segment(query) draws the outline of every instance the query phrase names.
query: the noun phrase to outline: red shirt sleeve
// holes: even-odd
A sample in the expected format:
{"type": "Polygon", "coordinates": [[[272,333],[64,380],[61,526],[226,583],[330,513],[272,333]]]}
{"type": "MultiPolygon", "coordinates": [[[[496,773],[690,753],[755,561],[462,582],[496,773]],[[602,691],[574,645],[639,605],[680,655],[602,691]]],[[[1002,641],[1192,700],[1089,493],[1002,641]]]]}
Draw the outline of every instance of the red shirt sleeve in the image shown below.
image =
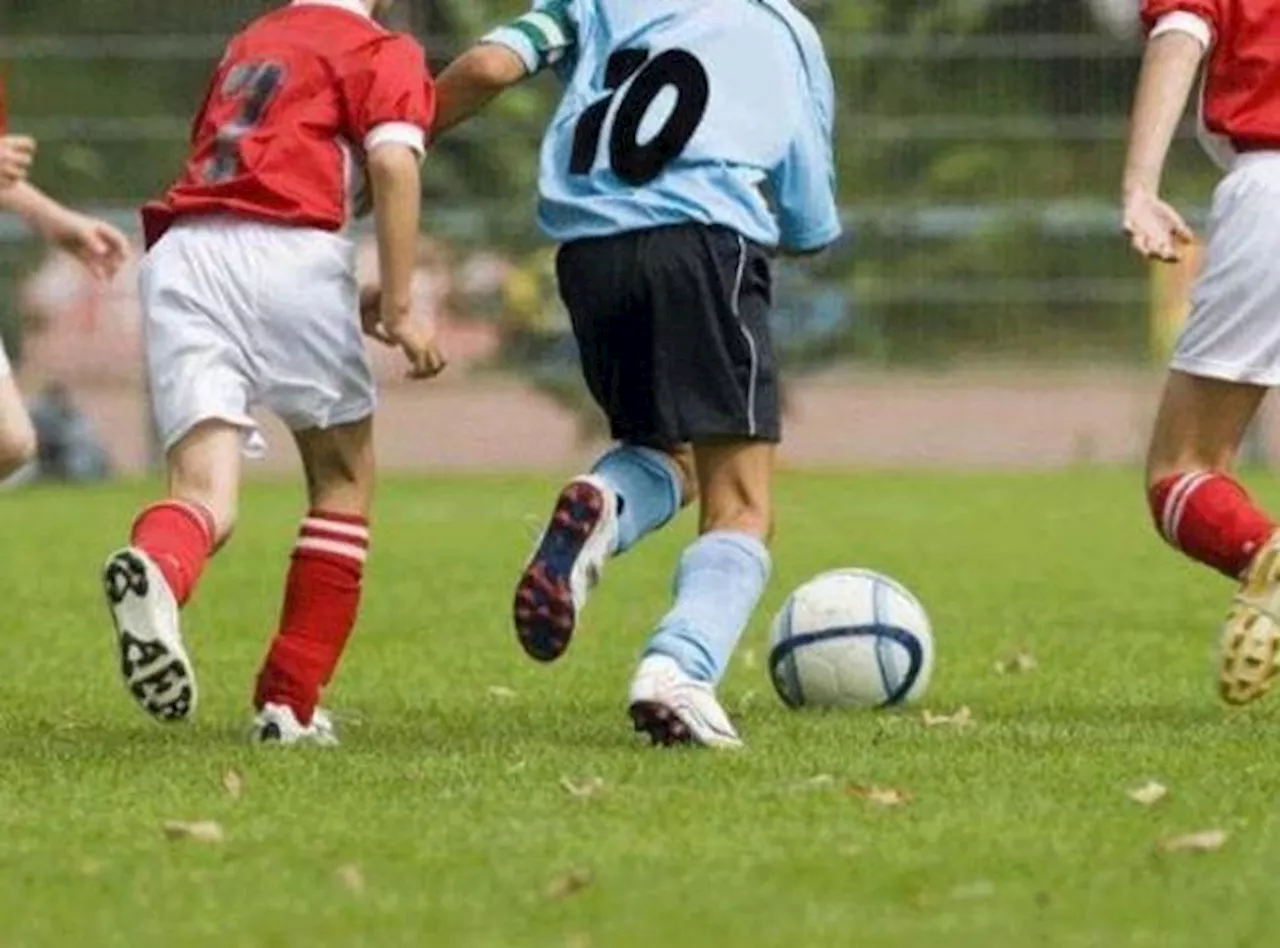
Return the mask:
{"type": "Polygon", "coordinates": [[[1184,12],[1199,16],[1210,24],[1216,34],[1219,30],[1221,22],[1220,12],[1221,0],[1142,0],[1141,17],[1144,28],[1148,33],[1166,15],[1176,12],[1184,12]]]}
{"type": "Polygon", "coordinates": [[[429,134],[435,117],[435,100],[434,85],[426,64],[424,51],[416,41],[404,34],[389,33],[382,35],[353,52],[339,80],[347,112],[347,133],[355,143],[362,145],[373,130],[386,124],[410,124],[429,134]]]}

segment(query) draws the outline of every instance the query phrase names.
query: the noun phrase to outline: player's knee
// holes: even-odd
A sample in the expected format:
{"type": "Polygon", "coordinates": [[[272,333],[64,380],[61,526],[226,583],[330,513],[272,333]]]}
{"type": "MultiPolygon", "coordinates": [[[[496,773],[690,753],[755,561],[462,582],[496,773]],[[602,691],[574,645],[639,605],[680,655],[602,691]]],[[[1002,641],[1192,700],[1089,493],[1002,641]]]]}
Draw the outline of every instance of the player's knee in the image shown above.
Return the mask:
{"type": "Polygon", "coordinates": [[[0,479],[6,478],[20,469],[35,458],[37,451],[37,439],[34,430],[28,425],[17,430],[0,435],[0,479]]]}

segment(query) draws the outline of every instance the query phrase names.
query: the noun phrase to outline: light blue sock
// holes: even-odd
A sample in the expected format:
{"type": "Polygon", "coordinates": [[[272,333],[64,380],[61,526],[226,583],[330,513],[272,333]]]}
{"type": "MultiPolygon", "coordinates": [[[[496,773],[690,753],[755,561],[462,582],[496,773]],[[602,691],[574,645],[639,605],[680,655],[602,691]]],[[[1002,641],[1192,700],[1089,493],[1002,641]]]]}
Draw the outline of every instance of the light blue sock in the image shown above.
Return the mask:
{"type": "Polygon", "coordinates": [[[679,564],[675,585],[676,601],[646,648],[645,655],[660,654],[673,658],[685,672],[702,681],[718,683],[726,671],[729,661],[767,583],[771,569],[771,558],[768,550],[755,536],[741,532],[717,531],[703,536],[686,549],[679,564]]]}
{"type": "Polygon", "coordinates": [[[678,468],[666,454],[652,449],[627,445],[622,445],[608,452],[597,461],[592,473],[606,482],[616,493],[620,502],[618,539],[614,555],[626,552],[644,537],[669,522],[682,507],[682,481],[678,468]]]}

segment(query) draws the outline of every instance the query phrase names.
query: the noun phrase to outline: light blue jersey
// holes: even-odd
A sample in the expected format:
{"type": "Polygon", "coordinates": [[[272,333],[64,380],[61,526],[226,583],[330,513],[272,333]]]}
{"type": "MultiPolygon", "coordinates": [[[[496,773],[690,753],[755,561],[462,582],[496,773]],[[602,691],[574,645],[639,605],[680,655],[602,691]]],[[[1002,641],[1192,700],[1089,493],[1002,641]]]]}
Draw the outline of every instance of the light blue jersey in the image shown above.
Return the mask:
{"type": "Polygon", "coordinates": [[[567,88],[544,140],[541,155],[539,223],[550,237],[559,242],[692,222],[725,226],[760,244],[800,253],[828,246],[840,235],[832,148],[834,97],[832,78],[819,37],[811,23],[786,0],[535,0],[532,12],[484,37],[517,53],[531,73],[554,66],[567,88]]]}

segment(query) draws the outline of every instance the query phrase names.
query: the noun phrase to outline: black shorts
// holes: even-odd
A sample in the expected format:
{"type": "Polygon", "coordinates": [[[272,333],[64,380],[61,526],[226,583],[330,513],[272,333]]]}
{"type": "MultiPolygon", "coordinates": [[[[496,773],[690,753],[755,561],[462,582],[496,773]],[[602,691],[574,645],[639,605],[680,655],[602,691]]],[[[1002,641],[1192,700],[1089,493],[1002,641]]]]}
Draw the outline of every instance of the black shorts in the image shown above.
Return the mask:
{"type": "Polygon", "coordinates": [[[661,446],[717,439],[737,439],[776,442],[780,439],[780,404],[777,371],[768,323],[772,299],[772,272],[769,252],[727,228],[690,225],[658,228],[568,243],[560,249],[557,266],[561,294],[570,314],[588,388],[610,420],[612,434],[617,440],[661,446]]]}

